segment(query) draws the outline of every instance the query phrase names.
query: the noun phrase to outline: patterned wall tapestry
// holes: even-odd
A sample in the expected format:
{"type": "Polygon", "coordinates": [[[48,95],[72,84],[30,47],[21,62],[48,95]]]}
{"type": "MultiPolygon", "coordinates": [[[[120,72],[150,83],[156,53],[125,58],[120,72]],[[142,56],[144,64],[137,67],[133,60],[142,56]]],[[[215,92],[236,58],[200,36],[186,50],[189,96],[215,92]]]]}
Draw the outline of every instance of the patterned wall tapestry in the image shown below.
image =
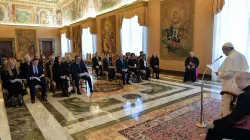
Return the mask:
{"type": "Polygon", "coordinates": [[[101,19],[101,26],[102,42],[102,48],[103,52],[106,52],[115,53],[116,43],[115,36],[116,38],[116,20],[115,16],[116,15],[105,18],[101,19]]]}
{"type": "Polygon", "coordinates": [[[25,55],[29,53],[32,57],[37,51],[36,36],[36,30],[30,29],[16,29],[17,48],[17,52],[19,52],[17,56],[18,57],[23,57],[25,55]]]}
{"type": "Polygon", "coordinates": [[[73,34],[73,51],[76,52],[81,52],[81,28],[79,24],[78,26],[76,26],[72,28],[73,34]]]}
{"type": "Polygon", "coordinates": [[[183,60],[189,53],[192,49],[193,27],[193,8],[194,10],[193,0],[166,0],[161,2],[161,46],[160,53],[161,59],[170,59],[183,60]]]}

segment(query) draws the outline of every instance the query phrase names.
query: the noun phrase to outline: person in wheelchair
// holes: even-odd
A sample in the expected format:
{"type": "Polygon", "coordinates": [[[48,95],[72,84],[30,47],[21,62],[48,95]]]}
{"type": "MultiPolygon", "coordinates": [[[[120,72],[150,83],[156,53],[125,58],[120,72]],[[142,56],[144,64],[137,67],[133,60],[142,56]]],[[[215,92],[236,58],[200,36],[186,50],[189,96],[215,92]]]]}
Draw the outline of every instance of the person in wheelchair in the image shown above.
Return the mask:
{"type": "Polygon", "coordinates": [[[240,94],[239,94],[236,105],[230,114],[226,116],[212,122],[207,125],[209,129],[206,138],[206,140],[221,140],[227,138],[225,139],[242,140],[250,140],[250,73],[248,72],[239,72],[236,76],[235,81],[240,90],[244,92],[240,94]]]}
{"type": "Polygon", "coordinates": [[[62,61],[61,56],[59,56],[55,58],[55,63],[53,65],[52,69],[53,77],[53,81],[57,82],[56,83],[56,87],[57,89],[61,89],[62,91],[63,96],[69,97],[69,93],[68,91],[69,83],[68,85],[70,78],[69,80],[70,74],[70,72],[68,68],[65,63],[62,63],[62,61]]]}
{"type": "Polygon", "coordinates": [[[6,88],[7,91],[8,89],[8,97],[10,100],[11,106],[14,107],[16,106],[15,99],[16,96],[18,100],[18,103],[20,106],[23,105],[23,89],[22,84],[21,75],[19,70],[14,59],[12,58],[11,57],[8,61],[8,63],[4,73],[5,73],[4,78],[4,80],[6,84],[4,88],[6,88]]]}

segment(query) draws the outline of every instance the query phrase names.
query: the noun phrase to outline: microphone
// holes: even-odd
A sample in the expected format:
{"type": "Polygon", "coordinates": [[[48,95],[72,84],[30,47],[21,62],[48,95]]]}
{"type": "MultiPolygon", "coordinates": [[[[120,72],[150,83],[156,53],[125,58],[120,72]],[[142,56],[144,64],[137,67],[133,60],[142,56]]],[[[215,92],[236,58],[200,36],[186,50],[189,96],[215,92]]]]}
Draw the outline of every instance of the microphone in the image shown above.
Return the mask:
{"type": "Polygon", "coordinates": [[[201,87],[201,104],[200,119],[200,123],[198,124],[196,124],[196,126],[202,128],[206,127],[206,123],[204,122],[203,111],[203,94],[204,80],[204,76],[209,67],[223,57],[222,54],[221,56],[214,61],[213,61],[211,65],[208,65],[210,66],[206,68],[202,76],[202,77],[201,81],[202,79],[201,87]]]}
{"type": "Polygon", "coordinates": [[[220,57],[213,61],[211,65],[223,57],[222,54],[220,57]]]}

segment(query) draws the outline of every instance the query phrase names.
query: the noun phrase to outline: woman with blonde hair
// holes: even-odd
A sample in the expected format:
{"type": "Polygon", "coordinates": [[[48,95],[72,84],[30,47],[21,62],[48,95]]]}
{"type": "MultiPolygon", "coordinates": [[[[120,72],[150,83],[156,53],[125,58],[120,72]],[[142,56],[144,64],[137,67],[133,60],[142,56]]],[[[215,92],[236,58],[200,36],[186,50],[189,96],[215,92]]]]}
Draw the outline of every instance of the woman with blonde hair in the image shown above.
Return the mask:
{"type": "Polygon", "coordinates": [[[12,107],[14,107],[16,106],[15,101],[15,97],[19,98],[18,99],[18,104],[21,106],[23,103],[23,99],[22,94],[23,90],[22,85],[21,75],[19,70],[17,66],[16,67],[16,63],[15,59],[11,58],[10,58],[7,65],[5,74],[6,74],[5,78],[6,82],[6,89],[8,90],[9,94],[10,102],[12,107]]]}

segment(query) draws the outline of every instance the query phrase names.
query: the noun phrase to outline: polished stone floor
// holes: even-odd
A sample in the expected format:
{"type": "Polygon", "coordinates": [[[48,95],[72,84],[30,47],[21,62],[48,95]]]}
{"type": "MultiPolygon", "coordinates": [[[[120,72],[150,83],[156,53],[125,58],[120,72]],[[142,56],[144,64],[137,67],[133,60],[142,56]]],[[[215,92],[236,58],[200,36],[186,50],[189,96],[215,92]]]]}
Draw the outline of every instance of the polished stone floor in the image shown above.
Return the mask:
{"type": "MultiPolygon", "coordinates": [[[[92,140],[125,140],[126,138],[117,131],[119,131],[146,121],[168,112],[177,108],[184,107],[192,102],[199,101],[200,97],[200,90],[201,80],[192,84],[182,83],[182,77],[161,74],[161,80],[152,79],[138,84],[127,85],[123,87],[119,86],[116,82],[108,82],[104,80],[94,80],[95,93],[91,94],[87,91],[82,91],[82,95],[78,95],[74,94],[67,98],[61,96],[60,91],[59,90],[55,96],[48,92],[48,102],[41,102],[38,98],[35,104],[31,104],[29,95],[24,96],[25,105],[21,107],[5,107],[1,92],[0,94],[0,139],[5,140],[83,140],[87,139],[92,140]]],[[[210,97],[220,99],[221,83],[208,81],[205,81],[204,92],[204,97],[210,97]]]]}

